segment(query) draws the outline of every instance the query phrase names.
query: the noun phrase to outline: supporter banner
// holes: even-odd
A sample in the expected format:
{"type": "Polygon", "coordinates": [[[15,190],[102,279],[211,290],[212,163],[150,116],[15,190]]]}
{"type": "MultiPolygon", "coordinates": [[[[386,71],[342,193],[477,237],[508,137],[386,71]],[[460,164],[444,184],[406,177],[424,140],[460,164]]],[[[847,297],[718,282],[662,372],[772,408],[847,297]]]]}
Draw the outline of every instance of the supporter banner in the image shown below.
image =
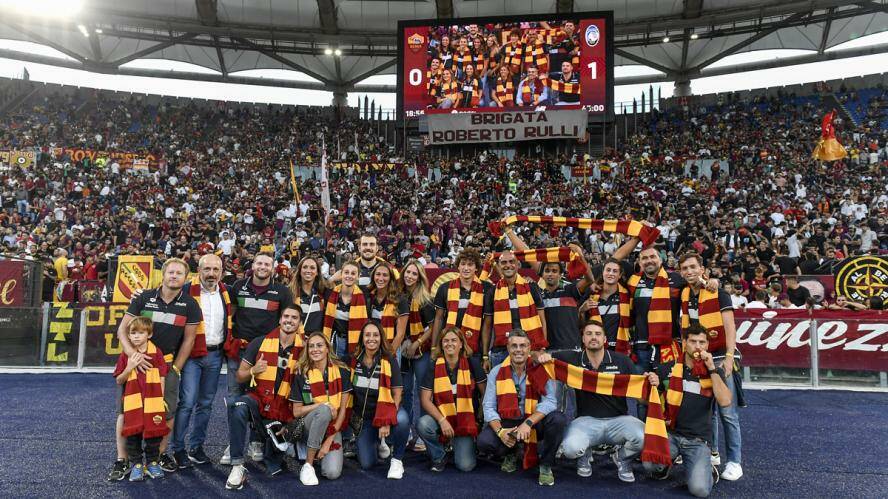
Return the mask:
{"type": "Polygon", "coordinates": [[[24,307],[24,288],[25,284],[24,277],[24,262],[13,260],[2,260],[0,263],[0,307],[24,307]]]}
{"type": "Polygon", "coordinates": [[[804,309],[792,310],[752,310],[735,313],[738,347],[742,354],[744,365],[755,367],[781,367],[810,368],[810,334],[811,320],[816,320],[819,340],[819,365],[821,369],[836,369],[888,372],[888,313],[873,311],[858,312],[821,310],[810,313],[804,309]]]}
{"type": "Polygon", "coordinates": [[[113,297],[112,302],[119,303],[129,302],[132,295],[133,290],[155,287],[160,284],[159,279],[154,273],[155,261],[154,256],[122,255],[117,258],[116,273],[114,279],[113,297]]]}
{"type": "Polygon", "coordinates": [[[58,158],[67,154],[72,162],[79,162],[87,158],[93,163],[97,163],[98,160],[105,159],[118,162],[122,168],[146,168],[150,167],[155,168],[158,166],[158,158],[153,154],[147,154],[130,152],[108,151],[98,151],[89,149],[77,148],[52,148],[50,151],[54,158],[58,158]]]}
{"type": "Polygon", "coordinates": [[[122,350],[116,334],[118,326],[127,309],[127,304],[100,304],[86,307],[85,349],[83,365],[88,367],[97,366],[113,366],[122,350]]]}
{"type": "Polygon", "coordinates": [[[330,166],[335,169],[343,169],[352,168],[357,171],[362,172],[360,171],[366,172],[372,170],[378,171],[381,170],[392,170],[396,168],[400,169],[404,167],[404,163],[397,162],[368,162],[329,162],[330,166]]]}
{"type": "Polygon", "coordinates": [[[465,143],[480,143],[550,139],[576,139],[585,136],[588,112],[581,109],[569,110],[542,110],[486,112],[467,112],[427,113],[430,145],[465,143]]]}
{"type": "Polygon", "coordinates": [[[883,301],[888,301],[888,257],[882,256],[860,256],[845,259],[835,267],[835,286],[837,293],[860,303],[864,303],[870,298],[876,296],[881,297],[883,301]]]}
{"type": "Polygon", "coordinates": [[[102,301],[102,293],[104,286],[104,282],[97,280],[81,280],[77,282],[78,294],[78,303],[93,303],[102,301]]]}
{"type": "Polygon", "coordinates": [[[76,364],[79,327],[79,312],[67,303],[62,302],[50,309],[46,340],[45,361],[46,365],[61,365],[76,364]]]}
{"type": "Polygon", "coordinates": [[[33,163],[35,159],[35,151],[13,150],[7,150],[5,151],[0,151],[0,161],[9,165],[18,165],[19,167],[26,168],[30,167],[33,163]]]}

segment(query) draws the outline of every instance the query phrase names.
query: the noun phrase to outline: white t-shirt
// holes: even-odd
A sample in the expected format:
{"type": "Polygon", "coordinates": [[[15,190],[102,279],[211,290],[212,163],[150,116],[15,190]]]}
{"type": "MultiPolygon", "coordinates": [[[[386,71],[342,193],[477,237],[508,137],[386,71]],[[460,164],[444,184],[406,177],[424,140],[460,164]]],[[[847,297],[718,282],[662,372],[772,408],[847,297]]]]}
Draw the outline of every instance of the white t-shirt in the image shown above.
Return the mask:
{"type": "Polygon", "coordinates": [[[732,307],[736,310],[740,309],[748,305],[749,302],[745,296],[739,295],[731,294],[732,307]]]}

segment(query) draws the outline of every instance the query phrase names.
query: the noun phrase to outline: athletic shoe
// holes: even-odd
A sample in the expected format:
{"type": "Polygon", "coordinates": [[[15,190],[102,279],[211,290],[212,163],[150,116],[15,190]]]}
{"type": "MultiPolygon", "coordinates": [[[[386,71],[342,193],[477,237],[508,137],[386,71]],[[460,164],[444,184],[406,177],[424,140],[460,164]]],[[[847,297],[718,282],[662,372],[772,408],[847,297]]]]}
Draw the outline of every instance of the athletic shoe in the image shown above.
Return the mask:
{"type": "Polygon", "coordinates": [[[346,458],[354,458],[356,455],[356,446],[355,439],[351,439],[347,440],[343,443],[343,456],[346,458]]]}
{"type": "Polygon", "coordinates": [[[539,485],[546,486],[552,486],[555,482],[555,478],[550,466],[540,465],[539,468],[539,476],[538,481],[539,485]]]}
{"type": "Polygon", "coordinates": [[[232,468],[225,485],[225,488],[229,490],[241,490],[246,480],[246,474],[247,472],[245,466],[241,464],[232,466],[232,468]]]}
{"type": "MultiPolygon", "coordinates": [[[[201,465],[209,462],[209,459],[201,445],[188,453],[188,459],[195,464],[201,465]]],[[[230,462],[230,455],[229,460],[230,462]]]]}
{"type": "Polygon", "coordinates": [[[227,446],[222,455],[219,461],[219,464],[224,465],[230,465],[231,463],[230,450],[230,446],[227,446]]]}
{"type": "Polygon", "coordinates": [[[277,475],[281,473],[284,469],[284,462],[279,462],[265,461],[266,471],[266,475],[272,477],[277,475]]]}
{"type": "Polygon", "coordinates": [[[711,455],[711,464],[714,466],[719,466],[721,463],[720,454],[717,452],[712,452],[711,455]]]}
{"type": "Polygon", "coordinates": [[[628,483],[632,483],[636,480],[630,463],[619,458],[617,449],[610,455],[617,468],[618,474],[618,478],[622,481],[628,483]]]}
{"type": "Polygon", "coordinates": [[[193,465],[190,460],[188,454],[185,450],[176,451],[173,456],[179,469],[184,469],[192,467],[193,465]]]}
{"type": "Polygon", "coordinates": [[[443,458],[439,461],[434,461],[431,463],[430,470],[433,472],[443,472],[446,466],[446,454],[444,458],[443,458]]]}
{"type": "Polygon", "coordinates": [[[259,462],[263,460],[264,454],[264,445],[260,442],[250,442],[247,451],[247,455],[255,462],[259,462]]]}
{"type": "Polygon", "coordinates": [[[592,474],[592,464],[594,460],[594,455],[591,451],[591,448],[587,448],[585,453],[581,456],[577,458],[576,464],[577,468],[577,474],[582,477],[590,477],[592,474]]]}
{"type": "Polygon", "coordinates": [[[388,479],[394,479],[398,480],[402,479],[404,474],[404,469],[403,464],[400,459],[392,458],[390,462],[390,467],[387,476],[388,479]]]}
{"type": "Polygon", "coordinates": [[[310,463],[306,463],[302,466],[299,477],[302,484],[308,486],[315,486],[319,484],[319,482],[314,468],[310,463]]]}
{"type": "Polygon", "coordinates": [[[712,468],[713,483],[712,481],[713,488],[719,481],[720,475],[717,467],[713,465],[712,468]]]}
{"type": "Polygon", "coordinates": [[[518,458],[516,454],[512,453],[506,455],[501,466],[501,471],[508,473],[512,473],[518,470],[518,458]]]}
{"type": "Polygon", "coordinates": [[[654,480],[665,480],[669,478],[671,473],[672,467],[670,466],[665,466],[658,471],[654,471],[650,473],[650,478],[654,480]]]}
{"type": "Polygon", "coordinates": [[[421,452],[425,452],[427,450],[426,446],[424,442],[421,438],[417,438],[414,443],[413,447],[413,451],[421,453],[421,452]]]}
{"type": "Polygon", "coordinates": [[[380,439],[378,446],[378,456],[380,460],[385,460],[391,456],[391,450],[387,443],[384,439],[380,439]]]}
{"type": "Polygon", "coordinates": [[[124,479],[131,471],[131,467],[127,459],[117,459],[113,465],[111,470],[108,475],[107,480],[110,481],[119,481],[124,479]]]}
{"type": "Polygon", "coordinates": [[[157,462],[152,462],[148,464],[147,469],[148,476],[153,479],[156,478],[162,478],[166,475],[161,465],[157,462]]]}
{"type": "Polygon", "coordinates": [[[735,481],[743,476],[743,471],[741,465],[738,463],[732,462],[728,462],[725,467],[721,474],[721,478],[730,481],[735,481]]]}
{"type": "Polygon", "coordinates": [[[167,472],[173,472],[178,469],[178,465],[174,458],[165,453],[160,455],[159,462],[160,468],[167,472]]]}
{"type": "Polygon", "coordinates": [[[144,481],[145,479],[145,468],[143,464],[139,463],[132,467],[129,478],[129,482],[144,481]]]}

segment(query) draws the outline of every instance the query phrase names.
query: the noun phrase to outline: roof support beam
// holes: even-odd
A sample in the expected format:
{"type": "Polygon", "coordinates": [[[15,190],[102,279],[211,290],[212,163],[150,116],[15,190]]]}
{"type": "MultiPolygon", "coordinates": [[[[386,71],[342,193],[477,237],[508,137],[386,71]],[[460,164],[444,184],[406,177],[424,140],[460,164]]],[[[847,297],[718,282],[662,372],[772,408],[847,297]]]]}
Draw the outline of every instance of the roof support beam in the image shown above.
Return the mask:
{"type": "Polygon", "coordinates": [[[228,72],[222,51],[220,46],[218,37],[213,37],[216,44],[216,53],[220,68],[220,72],[225,76],[227,76],[228,72]]]}
{"type": "Polygon", "coordinates": [[[91,48],[93,55],[93,60],[99,62],[103,61],[103,58],[99,36],[99,34],[95,33],[95,26],[91,24],[87,25],[90,32],[89,35],[89,39],[91,48]]]}
{"type": "Polygon", "coordinates": [[[337,16],[336,8],[334,0],[317,0],[317,4],[319,13],[319,20],[324,33],[333,34],[338,33],[337,16]]]}
{"type": "Polygon", "coordinates": [[[266,49],[250,41],[243,38],[231,38],[235,41],[249,47],[249,50],[254,50],[295,70],[308,75],[318,80],[326,85],[333,85],[333,82],[328,78],[320,74],[290,60],[272,51],[266,49]]]}
{"type": "Polygon", "coordinates": [[[345,86],[350,87],[371,76],[378,74],[387,69],[393,66],[397,63],[397,58],[388,61],[364,73],[357,76],[346,82],[345,81],[345,86]]]}
{"type": "Polygon", "coordinates": [[[453,4],[452,0],[435,0],[436,6],[436,10],[437,18],[454,18],[453,4]]]}
{"type": "Polygon", "coordinates": [[[171,37],[166,41],[153,45],[112,62],[110,64],[115,66],[119,66],[153,53],[183,42],[190,40],[196,37],[197,33],[188,33],[175,37],[171,37]]]}
{"type": "Polygon", "coordinates": [[[672,75],[677,71],[673,68],[670,68],[654,62],[619,48],[615,48],[614,51],[615,54],[638,63],[652,68],[667,74],[668,75],[672,75]]]}
{"type": "Polygon", "coordinates": [[[826,48],[828,41],[831,29],[832,19],[832,15],[835,9],[829,9],[829,16],[826,20],[824,26],[820,46],[819,44],[818,53],[823,54],[826,48]]]}
{"type": "Polygon", "coordinates": [[[26,36],[32,41],[38,43],[48,46],[84,64],[89,60],[78,53],[73,51],[62,45],[52,41],[32,31],[25,28],[12,20],[8,17],[0,19],[0,22],[3,23],[26,36]]]}
{"type": "Polygon", "coordinates": [[[883,12],[888,13],[888,4],[885,4],[874,1],[864,1],[862,2],[854,2],[859,6],[869,8],[883,12]]]}

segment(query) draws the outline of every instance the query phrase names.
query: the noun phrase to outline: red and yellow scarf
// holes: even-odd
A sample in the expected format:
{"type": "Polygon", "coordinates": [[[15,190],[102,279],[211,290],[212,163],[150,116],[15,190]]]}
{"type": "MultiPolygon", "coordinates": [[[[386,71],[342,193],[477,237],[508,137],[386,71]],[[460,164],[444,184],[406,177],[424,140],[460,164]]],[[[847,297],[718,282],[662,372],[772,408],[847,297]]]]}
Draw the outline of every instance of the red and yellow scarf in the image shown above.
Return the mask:
{"type": "Polygon", "coordinates": [[[539,39],[531,44],[525,44],[523,51],[523,62],[525,71],[529,68],[535,66],[539,69],[539,74],[548,73],[549,60],[545,48],[544,43],[539,39]]]}
{"type": "Polygon", "coordinates": [[[528,378],[544,375],[545,379],[533,383],[538,385],[551,378],[560,381],[572,388],[601,395],[619,397],[629,397],[648,402],[648,410],[645,422],[645,437],[643,450],[641,456],[642,461],[666,465],[671,464],[668,438],[661,403],[661,398],[657,387],[651,385],[646,377],[642,375],[612,374],[595,372],[555,359],[551,362],[533,367],[528,372],[528,378]]]}
{"type": "MultiPolygon", "coordinates": [[[[420,304],[418,300],[412,299],[410,306],[410,311],[408,317],[408,331],[411,342],[415,343],[424,333],[425,329],[420,310],[420,304]]],[[[430,350],[431,340],[430,338],[421,344],[417,352],[428,351],[430,350]]]]}
{"type": "Polygon", "coordinates": [[[574,94],[580,94],[580,81],[574,82],[558,80],[550,78],[542,79],[546,85],[553,90],[561,93],[574,94]]]}
{"type": "MultiPolygon", "coordinates": [[[[476,276],[472,282],[469,303],[463,315],[460,328],[464,332],[468,345],[473,352],[479,351],[481,343],[481,329],[483,313],[484,288],[481,281],[476,276]]],[[[461,284],[459,278],[455,278],[449,284],[447,296],[447,306],[446,327],[455,327],[459,310],[461,284]]]]}
{"type": "MultiPolygon", "coordinates": [[[[703,288],[699,290],[698,303],[698,320],[701,326],[705,328],[709,336],[709,343],[708,352],[714,352],[726,348],[726,336],[724,328],[724,324],[719,304],[718,291],[711,292],[703,288]]],[[[691,289],[689,285],[682,290],[681,297],[681,305],[682,311],[681,324],[682,330],[686,329],[690,326],[689,305],[691,289]]]]}
{"type": "MultiPolygon", "coordinates": [[[[123,419],[122,436],[129,436],[141,434],[145,438],[161,437],[169,433],[165,418],[166,413],[160,374],[157,366],[153,366],[143,373],[136,369],[131,370],[124,386],[123,403],[123,419]]],[[[146,353],[149,358],[154,358],[158,350],[152,342],[148,340],[146,353]]]]}
{"type": "MultiPolygon", "coordinates": [[[[631,351],[630,338],[630,330],[632,325],[631,308],[631,295],[627,289],[618,283],[619,307],[619,320],[616,338],[615,352],[630,356],[631,351]]],[[[596,320],[603,323],[598,306],[600,299],[600,294],[596,294],[589,298],[594,305],[587,311],[587,317],[592,320],[596,320]]]]}
{"type": "MultiPolygon", "coordinates": [[[[226,287],[220,281],[218,288],[224,303],[225,311],[225,323],[223,337],[227,338],[231,333],[233,325],[233,316],[230,296],[226,287]]],[[[193,348],[189,358],[196,358],[204,356],[208,354],[205,333],[205,321],[201,321],[198,325],[193,348]]],[[[200,307],[201,304],[201,287],[199,278],[195,278],[189,285],[189,293],[197,302],[200,307]]]]}
{"type": "Polygon", "coordinates": [[[286,366],[279,386],[275,389],[279,367],[280,331],[277,327],[264,338],[260,345],[258,358],[264,359],[267,363],[267,369],[261,373],[255,375],[251,384],[254,388],[249,394],[258,401],[260,414],[267,419],[277,420],[286,423],[292,419],[293,415],[288,398],[290,394],[293,369],[301,349],[301,338],[299,334],[295,335],[294,344],[289,356],[286,360],[286,366]]]}
{"type": "MultiPolygon", "coordinates": [[[[392,391],[392,382],[391,377],[392,373],[391,362],[385,356],[381,356],[379,362],[378,397],[374,417],[372,421],[372,425],[377,428],[384,426],[393,426],[397,425],[397,414],[398,410],[393,398],[392,391]]],[[[354,372],[357,364],[362,359],[354,358],[352,361],[352,371],[354,372]]],[[[353,407],[354,398],[353,396],[350,403],[353,407]]]]}
{"type": "Polygon", "coordinates": [[[464,107],[476,107],[480,103],[481,93],[481,87],[480,80],[476,78],[472,78],[471,81],[464,81],[461,86],[462,91],[461,96],[461,105],[464,107]],[[471,92],[465,90],[467,86],[471,86],[471,92]]]}
{"type": "MultiPolygon", "coordinates": [[[[665,401],[666,405],[665,417],[669,427],[674,429],[679,411],[682,403],[684,392],[684,364],[676,362],[671,369],[665,401]]],[[[692,375],[699,377],[700,389],[700,395],[706,397],[713,397],[712,385],[712,381],[708,374],[708,370],[702,360],[694,360],[692,366],[692,375]]]]}
{"type": "MultiPolygon", "coordinates": [[[[385,340],[390,343],[394,340],[396,329],[397,318],[396,304],[390,300],[386,299],[385,303],[382,310],[380,318],[380,323],[385,340]]],[[[375,297],[370,300],[376,305],[375,297]]]]}
{"type": "Polygon", "coordinates": [[[495,94],[498,100],[504,107],[508,107],[514,105],[514,85],[512,79],[508,78],[505,82],[501,79],[497,79],[495,94]]]}
{"type": "Polygon", "coordinates": [[[446,359],[442,356],[437,359],[434,368],[433,399],[436,406],[442,415],[446,417],[456,436],[463,436],[476,437],[478,432],[473,404],[474,383],[472,378],[468,360],[465,356],[460,356],[458,361],[456,381],[456,393],[454,397],[451,381],[447,372],[446,359]]]}
{"type": "Polygon", "coordinates": [[[507,43],[503,48],[504,57],[503,60],[503,64],[509,66],[513,74],[517,74],[520,70],[523,48],[520,41],[515,44],[507,43]]]}
{"type": "MultiPolygon", "coordinates": [[[[532,351],[546,348],[548,344],[542,327],[542,323],[532,296],[530,284],[520,274],[516,274],[514,286],[521,327],[527,334],[531,342],[532,351]]],[[[499,279],[495,289],[493,303],[493,309],[494,347],[506,346],[509,331],[513,329],[512,317],[509,294],[509,286],[505,279],[499,279]]]]}
{"type": "Polygon", "coordinates": [[[537,79],[532,88],[530,83],[526,81],[524,83],[521,87],[522,102],[524,106],[534,105],[534,96],[541,97],[545,87],[541,80],[537,79]]]}
{"type": "MultiPolygon", "coordinates": [[[[655,279],[647,317],[648,329],[648,343],[660,346],[660,362],[665,363],[677,359],[677,352],[672,336],[672,313],[669,277],[662,265],[655,279]]],[[[638,285],[644,274],[640,272],[630,277],[627,284],[630,294],[634,297],[638,285]]]]}
{"type": "MultiPolygon", "coordinates": [[[[313,402],[318,404],[329,403],[337,412],[342,409],[343,385],[339,367],[333,363],[329,363],[326,369],[327,375],[327,384],[324,383],[324,372],[315,368],[310,369],[306,375],[306,381],[308,382],[313,402]]],[[[330,436],[340,431],[334,418],[330,423],[325,436],[330,436]]],[[[350,419],[347,417],[342,421],[346,422],[350,419]]]]}
{"type": "MultiPolygon", "coordinates": [[[[347,350],[350,355],[357,347],[361,329],[367,321],[367,309],[364,295],[359,286],[355,285],[352,288],[352,294],[351,301],[349,305],[349,313],[347,343],[347,350]]],[[[330,294],[325,309],[323,331],[328,340],[332,341],[333,327],[336,316],[336,311],[342,286],[341,284],[336,286],[330,294]]]]}
{"type": "MultiPolygon", "coordinates": [[[[526,222],[571,227],[582,229],[625,234],[631,237],[636,237],[640,239],[644,246],[649,246],[659,237],[660,231],[635,220],[594,219],[570,217],[527,215],[516,215],[506,218],[505,225],[511,225],[517,222],[526,222]]],[[[503,223],[496,221],[488,223],[488,227],[493,236],[500,237],[504,228],[503,223]]]]}
{"type": "MultiPolygon", "coordinates": [[[[545,383],[539,384],[540,377],[532,379],[529,372],[525,386],[525,400],[523,417],[518,405],[519,398],[516,386],[512,378],[512,371],[508,355],[501,365],[496,377],[496,387],[497,411],[503,419],[511,419],[528,418],[535,412],[540,397],[546,394],[545,383]]],[[[525,469],[535,466],[538,462],[537,444],[538,440],[535,427],[532,427],[529,437],[525,444],[523,463],[525,469]]]]}
{"type": "MultiPolygon", "coordinates": [[[[587,268],[580,257],[568,247],[551,247],[546,248],[523,250],[518,250],[512,252],[518,261],[534,263],[546,263],[567,262],[566,271],[567,269],[568,279],[576,279],[586,274],[587,268]]],[[[480,280],[488,280],[492,266],[501,253],[494,253],[489,256],[482,269],[480,280]]]]}

